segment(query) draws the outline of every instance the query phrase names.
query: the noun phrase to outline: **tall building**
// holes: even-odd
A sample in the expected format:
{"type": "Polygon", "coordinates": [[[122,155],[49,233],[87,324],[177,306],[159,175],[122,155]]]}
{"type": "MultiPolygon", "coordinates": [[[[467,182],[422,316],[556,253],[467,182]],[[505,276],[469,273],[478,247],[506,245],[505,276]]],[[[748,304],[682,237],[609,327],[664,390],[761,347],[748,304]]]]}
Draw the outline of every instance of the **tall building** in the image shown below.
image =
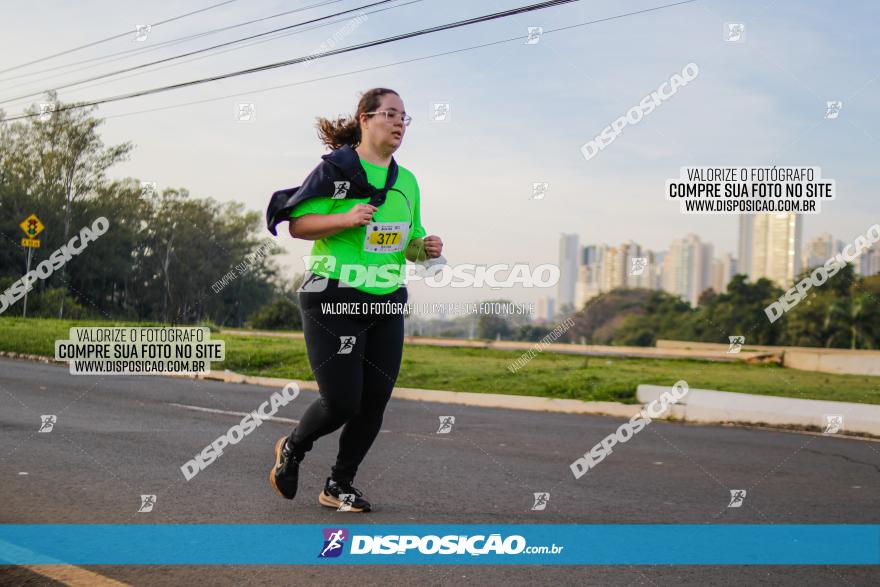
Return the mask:
{"type": "Polygon", "coordinates": [[[801,268],[800,258],[802,227],[802,217],[796,214],[786,213],[774,213],[755,215],[752,233],[752,240],[749,278],[753,282],[764,276],[784,288],[790,287],[801,268]]]}
{"type": "Polygon", "coordinates": [[[871,248],[864,251],[858,259],[856,263],[856,268],[860,275],[864,277],[868,277],[880,273],[880,247],[876,242],[871,248]]]}
{"type": "Polygon", "coordinates": [[[536,321],[540,323],[552,321],[554,317],[554,301],[552,297],[548,296],[543,296],[538,299],[536,310],[536,321]]]}
{"type": "Polygon", "coordinates": [[[560,273],[557,298],[558,304],[558,310],[562,312],[566,306],[574,310],[580,309],[575,307],[575,293],[580,255],[578,239],[578,234],[561,234],[559,244],[559,265],[560,273]]]}
{"type": "Polygon", "coordinates": [[[711,287],[718,293],[724,293],[733,275],[737,273],[737,263],[730,253],[726,253],[719,258],[713,259],[712,264],[712,274],[711,287]]]}
{"type": "Polygon", "coordinates": [[[711,286],[713,246],[708,243],[702,243],[696,234],[688,234],[683,238],[674,240],[664,258],[663,275],[663,290],[680,296],[696,307],[700,294],[711,286]]]}
{"type": "Polygon", "coordinates": [[[739,219],[738,244],[737,259],[738,263],[737,272],[748,276],[751,275],[752,242],[753,238],[753,230],[755,215],[749,214],[740,214],[739,219]]]}
{"type": "Polygon", "coordinates": [[[829,233],[824,233],[819,236],[810,240],[804,248],[802,254],[801,270],[812,268],[822,265],[830,258],[842,251],[843,247],[842,241],[833,239],[829,233]]]}
{"type": "Polygon", "coordinates": [[[607,276],[605,259],[609,254],[610,248],[606,245],[589,245],[584,247],[582,255],[582,264],[579,268],[576,286],[576,303],[578,308],[582,308],[587,301],[607,290],[610,280],[607,276]]]}

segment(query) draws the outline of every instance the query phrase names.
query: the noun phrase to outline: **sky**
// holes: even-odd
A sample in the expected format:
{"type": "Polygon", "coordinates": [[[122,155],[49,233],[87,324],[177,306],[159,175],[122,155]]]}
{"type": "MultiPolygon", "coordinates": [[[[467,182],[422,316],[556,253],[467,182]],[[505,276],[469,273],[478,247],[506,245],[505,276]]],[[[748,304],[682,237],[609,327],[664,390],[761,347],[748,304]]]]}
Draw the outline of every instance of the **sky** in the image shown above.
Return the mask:
{"type": "MultiPolygon", "coordinates": [[[[878,178],[880,55],[874,24],[880,20],[880,2],[698,1],[583,26],[573,25],[670,4],[661,0],[583,1],[314,60],[310,62],[100,106],[104,144],[135,143],[130,159],[112,168],[111,177],[132,177],[223,201],[236,201],[263,213],[272,191],[299,185],[326,151],[315,136],[315,118],[352,114],[363,90],[385,86],[397,90],[413,120],[394,159],[415,174],[420,187],[423,223],[429,234],[440,235],[448,263],[557,263],[560,233],[578,233],[581,245],[634,241],[654,251],[666,250],[672,240],[692,232],[715,246],[715,254],[736,253],[737,217],[725,215],[685,215],[664,196],[664,184],[684,166],[817,166],[837,183],[838,199],[824,204],[820,215],[804,217],[804,241],[827,231],[847,243],[880,219],[876,186],[878,178]],[[699,76],[588,161],[579,148],[690,62],[699,65],[699,76]],[[725,23],[744,23],[744,42],[724,41],[725,23]],[[255,103],[255,120],[244,124],[235,117],[238,103],[255,103]],[[430,120],[433,103],[450,103],[449,121],[430,120]],[[838,119],[824,118],[828,100],[844,102],[838,119]],[[540,201],[531,197],[534,182],[548,182],[550,191],[540,201]],[[526,44],[527,27],[544,27],[538,43],[526,44]],[[492,43],[485,47],[383,67],[398,62],[492,43]]],[[[302,2],[239,1],[150,29],[145,41],[134,41],[134,27],[210,6],[212,1],[144,2],[118,1],[10,3],[0,24],[0,70],[130,30],[129,36],[0,74],[3,100],[370,3],[347,0],[188,41],[80,71],[88,63],[40,73],[36,71],[135,48],[146,49],[174,39],[318,3],[302,2]]],[[[342,21],[207,57],[199,56],[58,91],[61,101],[96,99],[309,55],[346,26],[342,21]]],[[[347,46],[525,5],[528,1],[399,0],[364,10],[366,18],[338,42],[347,46]]],[[[417,282],[410,285],[410,302],[466,302],[504,297],[524,304],[557,292],[553,289],[431,288],[417,282]]],[[[287,253],[279,259],[285,276],[293,279],[312,243],[293,240],[282,228],[278,241],[287,253]]],[[[40,97],[0,104],[10,117],[40,97]]]]}

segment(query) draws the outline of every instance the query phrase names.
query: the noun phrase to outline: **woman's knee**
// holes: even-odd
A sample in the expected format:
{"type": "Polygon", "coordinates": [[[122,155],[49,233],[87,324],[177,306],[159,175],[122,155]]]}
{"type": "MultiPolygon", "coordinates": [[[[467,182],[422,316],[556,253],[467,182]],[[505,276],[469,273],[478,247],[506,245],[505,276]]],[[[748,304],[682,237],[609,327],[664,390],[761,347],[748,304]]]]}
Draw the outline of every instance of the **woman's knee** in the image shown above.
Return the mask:
{"type": "Polygon", "coordinates": [[[322,395],[321,400],[322,404],[327,412],[335,419],[339,420],[346,421],[355,415],[360,410],[360,403],[359,398],[346,398],[322,395]]]}

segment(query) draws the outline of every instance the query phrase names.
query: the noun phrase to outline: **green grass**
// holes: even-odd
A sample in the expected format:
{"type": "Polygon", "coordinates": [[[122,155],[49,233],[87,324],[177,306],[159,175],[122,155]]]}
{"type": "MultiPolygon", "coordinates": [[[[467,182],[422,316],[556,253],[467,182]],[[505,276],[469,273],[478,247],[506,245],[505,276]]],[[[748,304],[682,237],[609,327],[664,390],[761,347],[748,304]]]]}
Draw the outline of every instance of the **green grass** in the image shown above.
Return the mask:
{"type": "MultiPolygon", "coordinates": [[[[498,393],[634,403],[636,386],[641,383],[672,386],[679,378],[687,381],[690,387],[788,397],[880,404],[880,377],[831,374],[787,369],[773,365],[755,365],[688,360],[604,358],[540,353],[516,373],[509,372],[506,366],[519,357],[520,351],[412,346],[406,346],[397,386],[443,390],[498,393]]],[[[226,362],[212,364],[212,368],[227,369],[244,374],[306,380],[313,380],[303,339],[226,335],[226,362]]],[[[0,350],[53,356],[54,339],[67,339],[70,326],[136,325],[132,323],[99,321],[70,321],[0,317],[0,350]]]]}

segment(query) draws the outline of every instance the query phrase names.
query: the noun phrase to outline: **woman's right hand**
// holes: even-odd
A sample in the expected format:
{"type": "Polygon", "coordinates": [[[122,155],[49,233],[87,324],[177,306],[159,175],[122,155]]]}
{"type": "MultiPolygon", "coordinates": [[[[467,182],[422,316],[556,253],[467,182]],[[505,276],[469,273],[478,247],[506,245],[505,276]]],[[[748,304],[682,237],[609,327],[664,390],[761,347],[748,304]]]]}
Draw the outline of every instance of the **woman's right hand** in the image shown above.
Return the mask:
{"type": "Polygon", "coordinates": [[[348,212],[344,214],[345,220],[348,227],[364,226],[368,224],[372,221],[373,214],[377,211],[377,208],[369,204],[357,204],[348,212]]]}

